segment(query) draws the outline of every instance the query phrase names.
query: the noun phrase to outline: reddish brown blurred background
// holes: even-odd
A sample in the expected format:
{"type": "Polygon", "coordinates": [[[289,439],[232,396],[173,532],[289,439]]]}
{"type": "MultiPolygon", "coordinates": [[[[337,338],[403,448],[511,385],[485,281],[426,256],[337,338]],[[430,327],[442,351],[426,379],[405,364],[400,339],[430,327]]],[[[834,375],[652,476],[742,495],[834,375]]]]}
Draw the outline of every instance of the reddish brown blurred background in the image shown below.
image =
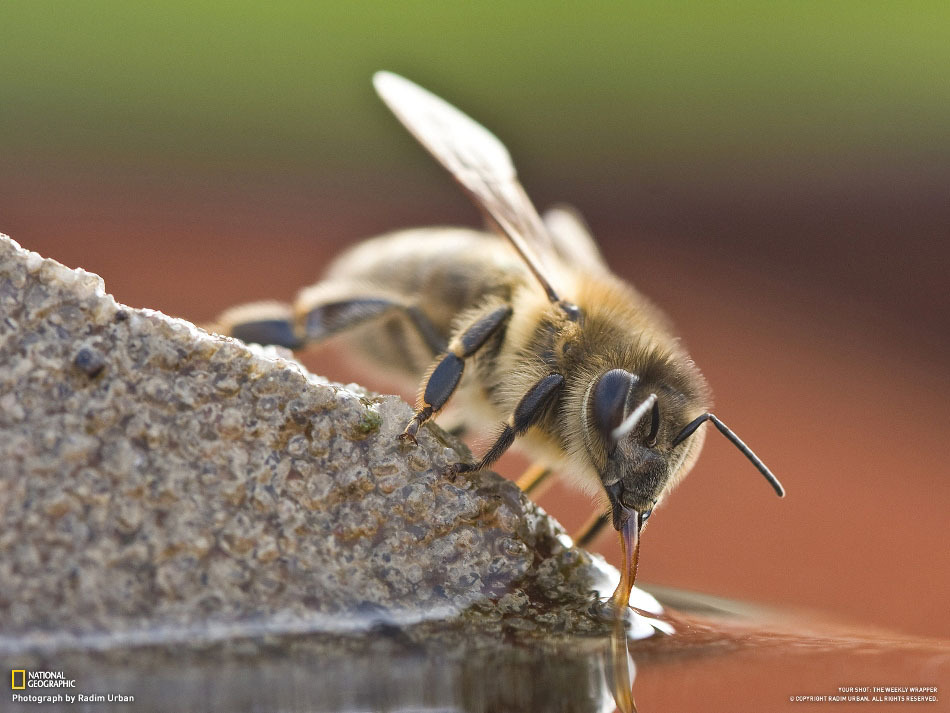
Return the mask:
{"type": "MultiPolygon", "coordinates": [[[[235,303],[264,298],[291,299],[343,247],[377,232],[414,225],[477,222],[476,212],[373,97],[368,78],[378,67],[403,72],[471,112],[507,142],[538,205],[569,200],[585,213],[610,263],[668,311],[715,390],[717,412],[763,457],[788,488],[782,502],[729,444],[711,433],[696,471],[651,522],[642,547],[641,581],[835,613],[843,618],[922,635],[950,638],[950,472],[944,460],[950,397],[947,271],[950,255],[950,51],[940,37],[950,21],[944,6],[876,12],[861,4],[776,4],[767,18],[753,4],[721,15],[709,10],[573,15],[564,9],[539,17],[525,5],[504,18],[422,4],[413,11],[285,8],[278,12],[181,7],[171,14],[93,2],[45,15],[32,4],[0,11],[5,33],[0,90],[0,230],[40,254],[101,274],[117,300],[202,322],[235,303]]],[[[571,530],[586,520],[591,507],[583,496],[556,489],[541,502],[571,530]]],[[[304,358],[332,378],[385,385],[375,374],[357,373],[330,352],[304,358]]],[[[608,534],[598,545],[615,562],[619,551],[608,534]]],[[[525,463],[509,458],[502,467],[514,477],[525,463]]]]}

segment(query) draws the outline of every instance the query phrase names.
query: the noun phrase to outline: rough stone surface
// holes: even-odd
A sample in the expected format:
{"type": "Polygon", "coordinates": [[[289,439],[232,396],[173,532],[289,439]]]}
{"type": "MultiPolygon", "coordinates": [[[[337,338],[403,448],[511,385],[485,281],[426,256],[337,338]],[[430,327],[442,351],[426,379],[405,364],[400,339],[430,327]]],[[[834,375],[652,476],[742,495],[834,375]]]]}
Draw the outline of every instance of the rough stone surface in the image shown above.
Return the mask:
{"type": "Polygon", "coordinates": [[[100,277],[42,258],[0,235],[0,650],[254,636],[260,633],[342,632],[371,622],[406,623],[475,616],[486,626],[580,632],[597,630],[603,624],[586,613],[602,570],[585,552],[565,546],[562,530],[506,480],[487,472],[452,481],[441,474],[445,465],[469,454],[437,428],[421,430],[418,447],[404,446],[395,437],[412,415],[404,401],[330,383],[311,374],[284,352],[251,348],[154,311],[126,308],[106,294],[100,277]]]}

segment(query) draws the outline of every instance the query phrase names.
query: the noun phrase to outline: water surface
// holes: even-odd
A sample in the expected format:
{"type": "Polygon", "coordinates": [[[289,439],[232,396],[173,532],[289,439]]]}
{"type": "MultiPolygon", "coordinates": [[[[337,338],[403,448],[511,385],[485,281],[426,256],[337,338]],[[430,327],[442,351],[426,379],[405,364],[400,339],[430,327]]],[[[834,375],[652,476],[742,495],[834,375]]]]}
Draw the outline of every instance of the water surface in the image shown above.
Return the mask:
{"type": "MultiPolygon", "coordinates": [[[[950,642],[922,639],[851,627],[812,616],[782,612],[689,593],[657,589],[662,610],[650,605],[650,598],[635,600],[652,610],[638,609],[610,635],[599,637],[561,636],[542,627],[507,631],[500,637],[485,637],[457,625],[429,628],[428,639],[384,623],[375,623],[364,635],[344,637],[313,633],[168,649],[149,647],[88,653],[46,653],[32,665],[68,670],[82,692],[133,694],[135,711],[193,710],[318,712],[397,711],[756,711],[818,709],[825,705],[865,710],[874,695],[892,697],[887,710],[936,710],[948,700],[944,687],[950,679],[950,642]],[[910,703],[911,686],[939,689],[918,694],[925,700],[910,703]]],[[[102,710],[103,703],[63,706],[63,710],[102,710]]]]}

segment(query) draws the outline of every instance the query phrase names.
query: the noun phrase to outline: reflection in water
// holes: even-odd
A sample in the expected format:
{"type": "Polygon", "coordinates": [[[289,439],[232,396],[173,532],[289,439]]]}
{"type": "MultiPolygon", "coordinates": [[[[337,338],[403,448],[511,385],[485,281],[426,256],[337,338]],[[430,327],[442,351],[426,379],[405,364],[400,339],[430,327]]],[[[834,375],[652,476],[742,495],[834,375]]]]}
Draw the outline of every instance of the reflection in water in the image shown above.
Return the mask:
{"type": "MultiPolygon", "coordinates": [[[[607,604],[599,614],[612,623],[612,635],[599,637],[560,636],[536,631],[505,631],[500,638],[485,639],[472,632],[463,636],[437,634],[428,642],[409,637],[403,630],[383,624],[372,629],[370,637],[326,639],[325,635],[282,636],[266,641],[187,652],[111,651],[71,656],[59,652],[24,665],[65,671],[77,679],[79,692],[115,692],[134,695],[137,712],[208,709],[235,711],[281,710],[291,712],[434,711],[483,712],[508,711],[571,711],[601,713],[636,710],[631,694],[636,669],[627,644],[650,639],[658,634],[654,624],[663,624],[649,612],[629,615],[626,621],[617,619],[607,604]]],[[[652,598],[641,592],[635,598],[646,605],[652,598]]]]}
{"type": "Polygon", "coordinates": [[[616,705],[616,709],[623,713],[636,713],[636,705],[633,698],[632,687],[636,672],[635,664],[629,652],[628,641],[622,621],[618,620],[611,635],[607,667],[607,687],[616,705]]]}
{"type": "Polygon", "coordinates": [[[662,710],[774,710],[794,694],[830,692],[826,689],[859,680],[894,685],[940,685],[950,673],[950,645],[827,626],[821,637],[742,605],[676,592],[664,592],[659,599],[676,602],[676,609],[662,609],[653,597],[635,589],[634,604],[626,620],[618,620],[606,606],[600,614],[614,627],[608,636],[577,637],[542,629],[524,630],[506,629],[487,638],[476,631],[432,629],[422,638],[390,625],[377,625],[368,636],[328,638],[318,634],[276,637],[161,655],[147,649],[68,656],[62,651],[16,665],[68,671],[80,692],[116,692],[135,695],[135,711],[200,710],[313,712],[400,711],[486,712],[561,711],[600,713],[638,711],[662,710]]]}
{"type": "Polygon", "coordinates": [[[500,644],[492,650],[413,651],[409,650],[321,654],[306,651],[306,642],[298,642],[293,653],[275,651],[245,660],[168,662],[145,671],[126,672],[100,664],[77,677],[84,690],[134,693],[137,711],[195,710],[212,701],[214,710],[243,711],[265,710],[354,713],[366,711],[452,711],[477,713],[503,711],[571,711],[601,713],[636,710],[631,695],[635,669],[622,634],[605,640],[565,642],[555,647],[528,648],[521,645],[500,644]]]}

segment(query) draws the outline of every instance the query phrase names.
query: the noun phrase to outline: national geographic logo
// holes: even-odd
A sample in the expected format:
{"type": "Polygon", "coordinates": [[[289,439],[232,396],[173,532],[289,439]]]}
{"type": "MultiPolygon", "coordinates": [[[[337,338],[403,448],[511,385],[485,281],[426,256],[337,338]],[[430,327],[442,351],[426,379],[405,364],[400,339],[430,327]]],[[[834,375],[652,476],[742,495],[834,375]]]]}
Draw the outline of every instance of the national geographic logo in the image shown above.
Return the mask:
{"type": "Polygon", "coordinates": [[[64,671],[51,671],[47,670],[35,671],[14,668],[11,672],[11,702],[16,703],[49,703],[53,704],[98,703],[135,703],[135,695],[115,691],[101,692],[75,692],[76,680],[68,678],[64,671]],[[61,689],[73,689],[71,691],[61,689]]]}
{"type": "Polygon", "coordinates": [[[13,669],[11,673],[11,689],[16,690],[24,690],[28,688],[76,688],[76,679],[68,679],[63,671],[42,671],[20,670],[13,669]]]}

